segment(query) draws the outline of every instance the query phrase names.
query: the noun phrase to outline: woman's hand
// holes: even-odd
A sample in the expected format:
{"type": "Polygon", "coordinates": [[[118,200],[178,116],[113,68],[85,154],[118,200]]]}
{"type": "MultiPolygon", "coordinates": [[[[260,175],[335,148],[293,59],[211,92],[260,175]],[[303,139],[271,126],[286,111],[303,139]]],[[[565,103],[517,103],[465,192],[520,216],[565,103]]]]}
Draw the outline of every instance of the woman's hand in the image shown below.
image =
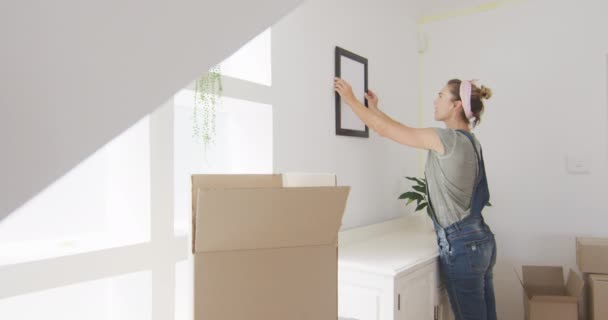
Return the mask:
{"type": "MultiPolygon", "coordinates": [[[[352,106],[357,100],[349,83],[344,80],[340,78],[335,78],[335,90],[341,97],[346,103],[352,106]]],[[[367,100],[369,108],[378,110],[378,98],[376,94],[372,90],[368,90],[365,95],[365,99],[367,100]]]]}
{"type": "Polygon", "coordinates": [[[368,103],[368,107],[372,109],[378,109],[378,97],[372,90],[368,90],[366,94],[365,93],[365,97],[368,103]]]}
{"type": "Polygon", "coordinates": [[[335,90],[346,103],[352,106],[357,101],[356,97],[355,97],[351,86],[345,80],[336,77],[335,80],[334,87],[335,85],[335,90]]]}

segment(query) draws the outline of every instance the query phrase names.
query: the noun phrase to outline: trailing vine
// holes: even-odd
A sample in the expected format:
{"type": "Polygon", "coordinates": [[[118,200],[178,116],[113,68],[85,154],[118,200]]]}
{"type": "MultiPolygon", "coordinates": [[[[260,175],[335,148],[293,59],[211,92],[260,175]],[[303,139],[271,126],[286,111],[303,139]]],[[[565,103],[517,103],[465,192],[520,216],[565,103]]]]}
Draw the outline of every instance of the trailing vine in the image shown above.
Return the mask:
{"type": "Polygon", "coordinates": [[[222,91],[221,70],[219,65],[213,68],[206,74],[200,77],[195,83],[193,122],[193,136],[195,140],[203,143],[205,148],[210,144],[214,143],[216,131],[216,112],[217,108],[221,103],[222,91]]]}

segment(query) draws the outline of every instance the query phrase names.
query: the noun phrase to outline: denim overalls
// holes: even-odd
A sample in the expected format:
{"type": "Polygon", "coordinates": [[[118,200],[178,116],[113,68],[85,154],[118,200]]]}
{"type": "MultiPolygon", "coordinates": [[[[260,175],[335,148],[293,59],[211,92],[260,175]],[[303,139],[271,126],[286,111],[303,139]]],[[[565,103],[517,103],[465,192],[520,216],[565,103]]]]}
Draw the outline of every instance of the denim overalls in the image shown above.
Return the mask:
{"type": "Polygon", "coordinates": [[[493,283],[493,268],[496,262],[496,245],[494,235],[484,221],[482,214],[482,210],[489,201],[489,192],[482,152],[478,152],[471,133],[461,130],[457,130],[465,135],[473,145],[478,162],[478,171],[472,195],[469,215],[462,220],[444,228],[439,223],[434,213],[427,188],[427,198],[432,219],[435,227],[439,249],[439,261],[441,278],[447,292],[456,320],[496,320],[496,310],[493,283]]]}

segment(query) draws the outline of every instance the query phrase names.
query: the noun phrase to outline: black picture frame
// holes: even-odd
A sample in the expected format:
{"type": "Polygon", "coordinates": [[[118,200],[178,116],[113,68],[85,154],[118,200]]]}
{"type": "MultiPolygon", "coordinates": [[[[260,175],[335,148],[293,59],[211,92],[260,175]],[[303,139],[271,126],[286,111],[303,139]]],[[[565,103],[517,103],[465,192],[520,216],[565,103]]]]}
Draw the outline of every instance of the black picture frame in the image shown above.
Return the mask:
{"type": "MultiPolygon", "coordinates": [[[[354,92],[356,97],[358,93],[362,98],[368,89],[368,59],[340,47],[336,46],[335,49],[335,76],[341,78],[342,78],[342,57],[347,58],[363,65],[363,74],[361,75],[362,79],[343,79],[352,84],[353,80],[358,81],[363,80],[363,92],[354,92]]],[[[352,112],[349,106],[345,104],[343,105],[339,94],[335,91],[335,113],[336,135],[358,137],[365,138],[369,138],[369,128],[361,121],[362,125],[360,129],[346,128],[343,127],[343,116],[345,116],[341,109],[348,108],[346,112],[352,112]]],[[[368,107],[367,100],[363,98],[364,107],[368,107]]]]}

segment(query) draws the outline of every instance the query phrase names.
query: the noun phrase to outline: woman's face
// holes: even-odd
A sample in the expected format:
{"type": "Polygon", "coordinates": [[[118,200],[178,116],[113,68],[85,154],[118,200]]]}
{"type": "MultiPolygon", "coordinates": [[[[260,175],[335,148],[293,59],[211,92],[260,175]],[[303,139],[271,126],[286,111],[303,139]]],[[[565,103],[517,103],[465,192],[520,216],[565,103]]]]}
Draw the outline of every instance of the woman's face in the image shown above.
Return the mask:
{"type": "Polygon", "coordinates": [[[434,117],[436,121],[444,121],[448,119],[454,111],[457,101],[453,101],[454,97],[450,92],[447,85],[442,88],[438,95],[434,101],[434,117]]]}

